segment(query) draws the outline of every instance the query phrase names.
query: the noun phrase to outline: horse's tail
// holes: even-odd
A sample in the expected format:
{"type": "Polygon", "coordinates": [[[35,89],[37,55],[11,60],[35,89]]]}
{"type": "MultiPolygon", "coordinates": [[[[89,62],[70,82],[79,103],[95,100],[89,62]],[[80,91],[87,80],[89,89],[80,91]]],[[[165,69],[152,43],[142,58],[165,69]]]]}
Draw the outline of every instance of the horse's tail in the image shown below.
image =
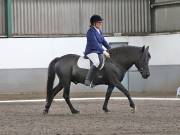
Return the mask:
{"type": "Polygon", "coordinates": [[[58,58],[55,58],[55,59],[51,61],[48,68],[48,72],[47,85],[47,96],[46,100],[47,102],[49,98],[50,98],[53,87],[54,82],[55,78],[55,66],[54,68],[56,61],[57,63],[58,58]]]}

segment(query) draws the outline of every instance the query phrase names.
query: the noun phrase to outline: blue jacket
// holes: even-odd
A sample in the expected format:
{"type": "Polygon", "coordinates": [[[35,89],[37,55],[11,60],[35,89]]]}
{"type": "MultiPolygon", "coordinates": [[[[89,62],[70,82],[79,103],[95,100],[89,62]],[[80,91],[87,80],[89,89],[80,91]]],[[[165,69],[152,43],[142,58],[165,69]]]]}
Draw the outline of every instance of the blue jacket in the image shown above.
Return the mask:
{"type": "Polygon", "coordinates": [[[90,27],[86,35],[87,39],[87,42],[85,50],[85,55],[92,53],[95,53],[102,54],[104,50],[102,47],[102,44],[106,49],[110,49],[111,48],[107,42],[104,38],[101,31],[100,30],[100,35],[98,32],[94,27],[90,27]]]}

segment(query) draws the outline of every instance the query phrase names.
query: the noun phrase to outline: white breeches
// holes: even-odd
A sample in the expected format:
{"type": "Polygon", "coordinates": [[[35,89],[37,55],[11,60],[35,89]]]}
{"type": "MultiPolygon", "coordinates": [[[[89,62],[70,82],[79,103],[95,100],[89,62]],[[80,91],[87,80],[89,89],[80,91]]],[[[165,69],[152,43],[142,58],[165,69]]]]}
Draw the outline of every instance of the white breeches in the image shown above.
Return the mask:
{"type": "Polygon", "coordinates": [[[100,63],[99,57],[97,53],[91,53],[86,56],[92,61],[93,65],[97,68],[99,67],[100,63]]]}

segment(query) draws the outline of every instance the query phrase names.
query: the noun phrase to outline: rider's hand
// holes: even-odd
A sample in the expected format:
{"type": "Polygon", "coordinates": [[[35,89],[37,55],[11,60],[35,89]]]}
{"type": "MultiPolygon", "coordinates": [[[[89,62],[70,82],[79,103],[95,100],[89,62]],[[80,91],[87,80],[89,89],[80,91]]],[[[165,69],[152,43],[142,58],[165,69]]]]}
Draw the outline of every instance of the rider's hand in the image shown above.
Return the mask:
{"type": "Polygon", "coordinates": [[[103,51],[103,54],[108,58],[110,58],[110,54],[106,51],[103,51]]]}

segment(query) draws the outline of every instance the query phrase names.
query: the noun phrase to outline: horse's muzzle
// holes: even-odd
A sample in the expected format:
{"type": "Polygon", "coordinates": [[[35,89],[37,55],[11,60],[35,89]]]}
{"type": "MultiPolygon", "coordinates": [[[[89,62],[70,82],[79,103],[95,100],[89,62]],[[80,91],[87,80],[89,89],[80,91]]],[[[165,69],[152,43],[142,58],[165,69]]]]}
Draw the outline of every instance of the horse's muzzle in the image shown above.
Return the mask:
{"type": "Polygon", "coordinates": [[[146,79],[150,76],[150,73],[144,73],[146,74],[142,74],[142,76],[145,80],[146,79]]]}

